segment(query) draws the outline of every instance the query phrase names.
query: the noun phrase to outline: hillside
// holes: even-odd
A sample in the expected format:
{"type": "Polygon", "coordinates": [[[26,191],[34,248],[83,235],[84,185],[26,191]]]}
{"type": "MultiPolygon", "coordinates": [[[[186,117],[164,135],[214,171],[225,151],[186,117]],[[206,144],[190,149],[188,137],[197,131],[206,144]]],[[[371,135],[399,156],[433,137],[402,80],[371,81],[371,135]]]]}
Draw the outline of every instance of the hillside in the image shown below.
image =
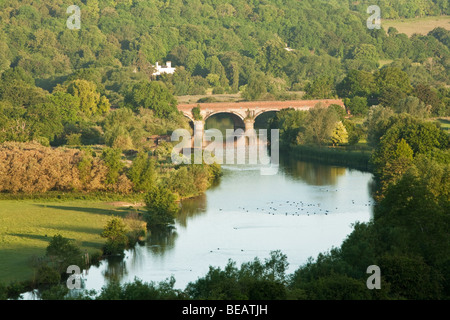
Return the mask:
{"type": "MultiPolygon", "coordinates": [[[[271,94],[276,95],[286,90],[302,90],[307,83],[320,76],[330,77],[335,84],[350,69],[376,70],[378,59],[409,59],[410,63],[419,63],[428,82],[435,83],[448,82],[448,74],[433,75],[423,63],[428,57],[436,57],[436,63],[448,68],[448,43],[441,43],[436,35],[407,40],[400,36],[388,37],[383,31],[366,29],[366,21],[370,15],[366,11],[371,1],[329,1],[319,0],[257,1],[250,3],[242,0],[212,1],[109,1],[103,0],[73,1],[81,10],[81,30],[69,30],[66,23],[71,14],[66,13],[67,5],[59,1],[5,0],[0,5],[0,73],[10,67],[20,66],[35,79],[36,85],[50,91],[58,84],[75,77],[88,77],[99,85],[113,104],[121,104],[123,93],[131,82],[150,77],[154,63],[170,60],[178,69],[177,76],[162,78],[175,95],[202,95],[210,88],[216,93],[236,93],[248,83],[261,76],[271,94]],[[82,75],[75,73],[80,69],[89,70],[82,75]]],[[[410,1],[385,1],[381,8],[383,19],[449,14],[445,1],[410,1]]]]}
{"type": "MultiPolygon", "coordinates": [[[[438,100],[435,115],[444,116],[450,78],[450,31],[439,27],[424,35],[408,36],[382,25],[382,30],[367,28],[369,1],[271,0],[249,2],[242,0],[210,1],[180,1],[97,0],[73,1],[80,9],[80,30],[72,28],[74,14],[63,1],[5,0],[0,5],[0,142],[37,140],[46,145],[81,144],[101,144],[114,145],[113,141],[121,134],[122,147],[136,146],[143,136],[165,134],[171,129],[186,126],[182,117],[174,117],[177,103],[195,103],[201,99],[208,101],[321,99],[353,98],[339,89],[349,72],[372,73],[378,81],[386,81],[380,73],[381,68],[393,68],[414,87],[420,85],[431,88],[438,100]],[[128,107],[137,113],[141,107],[153,111],[140,116],[144,131],[107,125],[114,119],[103,121],[109,110],[128,107]],[[176,69],[175,73],[153,77],[155,63],[163,64],[169,61],[176,69]],[[122,137],[127,130],[129,137],[122,137]]],[[[403,1],[384,1],[380,6],[382,19],[398,19],[448,14],[447,1],[425,0],[403,1]]],[[[368,99],[363,108],[378,103],[382,93],[370,87],[363,95],[368,99]]],[[[386,86],[385,95],[400,96],[386,86]]]]}

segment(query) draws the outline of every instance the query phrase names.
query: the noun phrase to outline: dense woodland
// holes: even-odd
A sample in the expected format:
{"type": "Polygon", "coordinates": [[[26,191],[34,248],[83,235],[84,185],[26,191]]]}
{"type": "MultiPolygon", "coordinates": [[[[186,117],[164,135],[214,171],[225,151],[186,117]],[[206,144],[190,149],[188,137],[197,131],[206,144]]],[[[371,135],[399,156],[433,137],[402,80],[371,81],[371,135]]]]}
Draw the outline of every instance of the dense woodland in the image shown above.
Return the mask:
{"type": "MultiPolygon", "coordinates": [[[[100,299],[450,299],[450,205],[450,160],[448,135],[434,119],[450,116],[450,31],[438,27],[426,35],[405,36],[393,28],[369,30],[366,25],[368,5],[379,4],[383,19],[449,15],[450,7],[447,0],[327,1],[323,0],[223,1],[181,1],[97,0],[71,1],[81,8],[81,30],[67,29],[67,4],[61,0],[4,0],[0,4],[0,191],[4,195],[62,192],[143,194],[149,212],[143,217],[147,225],[158,226],[172,223],[175,213],[174,200],[202,193],[220,174],[220,167],[201,165],[173,167],[170,163],[171,144],[163,143],[156,148],[149,141],[151,136],[168,134],[177,128],[189,128],[188,120],[177,112],[177,96],[228,93],[240,93],[243,100],[296,98],[297,91],[305,92],[304,98],[343,98],[347,109],[317,107],[309,111],[283,110],[268,122],[269,128],[279,128],[283,147],[293,150],[300,146],[352,147],[362,143],[371,153],[371,164],[376,184],[374,195],[377,201],[373,222],[357,225],[342,246],[321,254],[290,275],[286,274],[286,257],[277,251],[266,261],[256,260],[238,267],[232,261],[225,269],[211,268],[206,276],[192,283],[183,291],[174,289],[174,278],[159,284],[146,284],[139,281],[121,286],[114,282],[100,292],[100,299]],[[383,272],[382,290],[366,290],[367,265],[378,264],[383,272]],[[174,75],[152,76],[154,63],[169,61],[178,69],[174,75]]],[[[45,264],[39,265],[40,284],[48,285],[60,282],[61,265],[53,266],[54,257],[67,263],[80,252],[66,239],[55,237],[49,247],[45,264]]],[[[110,231],[122,232],[122,222],[112,221],[103,234],[108,240],[105,252],[123,250],[128,241],[124,233],[118,238],[110,231]]],[[[41,293],[44,300],[61,298],[68,292],[66,287],[55,286],[41,293]]],[[[18,288],[0,286],[0,298],[15,297],[18,288]]],[[[86,293],[79,298],[92,299],[93,295],[86,293]]]]}
{"type": "MultiPolygon", "coordinates": [[[[341,1],[188,1],[73,1],[82,9],[81,30],[72,30],[66,27],[66,5],[61,1],[1,1],[0,12],[0,141],[25,141],[36,140],[49,146],[106,144],[111,147],[142,148],[142,140],[149,136],[168,133],[175,128],[188,127],[187,121],[176,113],[176,101],[173,96],[192,94],[239,92],[245,100],[294,98],[293,92],[304,90],[307,98],[344,97],[348,109],[356,114],[365,113],[370,106],[382,103],[397,107],[399,100],[414,96],[424,103],[431,115],[448,116],[450,43],[449,31],[438,27],[426,36],[418,35],[409,38],[393,29],[369,30],[366,26],[368,1],[360,1],[358,5],[341,1]],[[153,64],[169,60],[178,68],[175,74],[152,78],[153,64]],[[118,123],[111,110],[127,106],[133,113],[124,111],[125,123],[118,123]],[[381,60],[393,62],[379,70],[381,60]]],[[[379,1],[384,18],[448,14],[448,3],[444,1],[379,1]]]]}
{"type": "MultiPolygon", "coordinates": [[[[241,93],[244,100],[296,98],[293,92],[304,91],[306,98],[344,97],[348,109],[356,114],[365,113],[371,105],[383,104],[398,108],[399,101],[414,96],[424,104],[429,114],[436,116],[448,116],[450,55],[449,31],[438,27],[426,36],[416,35],[410,38],[394,29],[368,29],[366,25],[368,1],[359,1],[357,5],[350,1],[155,1],[107,1],[97,0],[73,1],[81,10],[81,30],[72,30],[67,27],[67,5],[60,1],[9,1],[0,3],[0,141],[38,141],[51,146],[105,144],[111,147],[142,149],[142,140],[149,136],[168,133],[175,128],[188,127],[187,121],[176,113],[176,99],[172,96],[213,93],[241,93]],[[164,75],[155,80],[152,76],[154,63],[168,61],[178,68],[174,75],[164,75]],[[120,111],[125,123],[118,123],[112,111],[123,106],[134,112],[120,111]],[[393,61],[380,71],[380,61],[393,61]]],[[[412,17],[448,14],[448,1],[418,1],[379,1],[383,18],[412,17]]]]}

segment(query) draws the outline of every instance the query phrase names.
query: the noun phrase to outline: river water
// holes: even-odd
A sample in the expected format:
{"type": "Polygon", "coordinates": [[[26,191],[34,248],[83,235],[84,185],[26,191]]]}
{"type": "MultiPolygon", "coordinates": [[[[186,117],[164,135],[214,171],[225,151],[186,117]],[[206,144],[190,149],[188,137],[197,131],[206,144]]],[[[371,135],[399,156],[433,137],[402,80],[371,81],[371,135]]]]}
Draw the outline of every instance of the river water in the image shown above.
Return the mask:
{"type": "Polygon", "coordinates": [[[291,159],[285,155],[281,155],[279,169],[277,175],[261,175],[258,165],[223,165],[223,176],[218,184],[199,197],[183,201],[182,208],[176,223],[176,228],[170,233],[150,235],[145,243],[127,251],[124,259],[116,260],[112,259],[102,261],[98,267],[91,267],[84,276],[84,288],[98,290],[113,278],[123,283],[130,282],[137,278],[147,282],[153,281],[158,282],[166,279],[173,275],[176,280],[175,288],[184,289],[189,282],[194,281],[208,272],[209,266],[224,267],[230,258],[238,264],[252,260],[257,257],[263,260],[274,250],[281,250],[287,257],[289,264],[288,273],[292,273],[307,261],[308,257],[316,258],[318,254],[340,246],[342,242],[352,230],[352,224],[357,221],[368,222],[372,216],[373,200],[370,195],[371,174],[346,168],[305,162],[291,159]]]}

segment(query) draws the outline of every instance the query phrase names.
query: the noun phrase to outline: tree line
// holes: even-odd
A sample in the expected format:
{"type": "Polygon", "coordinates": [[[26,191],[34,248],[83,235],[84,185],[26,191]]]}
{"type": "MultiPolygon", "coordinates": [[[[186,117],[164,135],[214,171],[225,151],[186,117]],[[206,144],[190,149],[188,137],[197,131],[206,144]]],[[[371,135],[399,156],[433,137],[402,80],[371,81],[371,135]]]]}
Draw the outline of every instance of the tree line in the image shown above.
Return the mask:
{"type": "MultiPolygon", "coordinates": [[[[229,0],[218,3],[207,0],[187,3],[182,1],[159,1],[150,3],[141,1],[73,1],[82,11],[81,30],[71,30],[66,27],[67,7],[59,0],[48,1],[44,4],[28,0],[8,0],[1,3],[0,73],[20,67],[35,80],[36,88],[32,87],[37,96],[54,91],[68,80],[79,78],[93,81],[101,95],[89,97],[90,106],[81,106],[85,111],[94,112],[103,110],[109,105],[118,106],[126,104],[131,85],[152,77],[155,62],[171,61],[177,68],[175,75],[164,75],[160,79],[174,95],[192,95],[205,94],[209,89],[214,93],[232,93],[243,92],[245,99],[281,99],[290,97],[285,92],[303,90],[324,98],[334,92],[314,89],[313,81],[324,81],[327,88],[334,86],[352,69],[374,72],[378,69],[380,60],[390,60],[413,78],[413,83],[438,86],[448,82],[448,67],[449,55],[448,30],[437,28],[425,36],[415,35],[410,38],[394,29],[369,30],[366,26],[368,1],[345,1],[333,2],[322,0],[249,2],[241,0],[229,0]]],[[[412,1],[379,1],[383,19],[416,17],[450,14],[446,0],[416,0],[412,1]]],[[[76,95],[79,86],[92,89],[92,85],[77,83],[67,90],[76,95]]],[[[19,86],[15,90],[26,100],[25,88],[19,86]]]]}

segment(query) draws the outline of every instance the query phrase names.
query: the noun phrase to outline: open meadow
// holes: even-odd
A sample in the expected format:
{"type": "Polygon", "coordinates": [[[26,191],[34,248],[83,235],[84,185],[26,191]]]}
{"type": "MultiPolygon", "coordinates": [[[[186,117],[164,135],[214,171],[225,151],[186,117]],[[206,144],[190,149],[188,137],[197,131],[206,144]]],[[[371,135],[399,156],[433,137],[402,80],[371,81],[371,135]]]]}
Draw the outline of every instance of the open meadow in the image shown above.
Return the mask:
{"type": "Polygon", "coordinates": [[[72,239],[90,254],[100,254],[102,246],[105,241],[100,235],[104,226],[111,216],[124,216],[129,212],[128,207],[117,206],[113,203],[81,200],[61,201],[15,200],[0,200],[0,282],[7,283],[14,281],[25,281],[33,278],[33,270],[31,266],[32,258],[45,255],[45,250],[50,240],[54,235],[59,234],[67,238],[72,239]]]}
{"type": "Polygon", "coordinates": [[[405,33],[409,37],[416,33],[423,35],[427,35],[429,32],[438,27],[441,27],[447,30],[450,30],[450,16],[443,15],[445,16],[436,16],[420,18],[408,19],[382,20],[382,27],[388,32],[389,27],[393,27],[397,29],[400,33],[405,33]]]}

